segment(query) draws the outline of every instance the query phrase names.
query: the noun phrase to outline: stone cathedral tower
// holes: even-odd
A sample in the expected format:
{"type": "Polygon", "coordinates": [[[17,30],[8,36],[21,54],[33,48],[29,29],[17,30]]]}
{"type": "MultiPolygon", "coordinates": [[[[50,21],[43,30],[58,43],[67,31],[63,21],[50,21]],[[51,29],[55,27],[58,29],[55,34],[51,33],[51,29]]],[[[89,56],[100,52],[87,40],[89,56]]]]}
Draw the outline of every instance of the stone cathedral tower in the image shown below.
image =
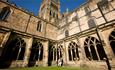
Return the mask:
{"type": "Polygon", "coordinates": [[[39,14],[40,17],[47,20],[47,21],[54,22],[55,22],[55,20],[60,18],[60,0],[42,0],[42,3],[40,7],[39,14]]]}

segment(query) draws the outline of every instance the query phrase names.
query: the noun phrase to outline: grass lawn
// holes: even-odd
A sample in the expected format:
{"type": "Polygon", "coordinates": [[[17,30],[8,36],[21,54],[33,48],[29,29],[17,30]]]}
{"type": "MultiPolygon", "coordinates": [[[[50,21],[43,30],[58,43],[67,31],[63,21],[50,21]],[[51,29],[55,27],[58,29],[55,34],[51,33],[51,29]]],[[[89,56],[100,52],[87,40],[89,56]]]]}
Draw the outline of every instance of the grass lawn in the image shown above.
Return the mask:
{"type": "Polygon", "coordinates": [[[23,68],[10,68],[5,70],[87,70],[89,69],[81,68],[69,67],[27,67],[23,68]]]}

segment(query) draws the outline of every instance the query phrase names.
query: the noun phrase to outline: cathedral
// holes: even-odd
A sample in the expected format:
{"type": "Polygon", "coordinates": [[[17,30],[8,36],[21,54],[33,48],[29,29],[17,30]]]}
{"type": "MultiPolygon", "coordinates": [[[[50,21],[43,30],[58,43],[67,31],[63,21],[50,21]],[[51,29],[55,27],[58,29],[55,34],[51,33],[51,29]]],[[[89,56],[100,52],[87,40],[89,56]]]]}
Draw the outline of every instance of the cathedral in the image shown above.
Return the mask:
{"type": "Polygon", "coordinates": [[[86,67],[93,68],[93,67],[105,70],[115,70],[115,0],[87,0],[87,2],[83,3],[80,7],[75,9],[71,12],[60,13],[60,0],[42,0],[42,1],[38,15],[38,16],[32,15],[34,14],[27,11],[22,8],[18,7],[14,4],[10,3],[6,0],[0,0],[0,68],[19,67],[48,66],[58,66],[58,60],[61,59],[63,60],[63,66],[84,67],[86,67]]]}

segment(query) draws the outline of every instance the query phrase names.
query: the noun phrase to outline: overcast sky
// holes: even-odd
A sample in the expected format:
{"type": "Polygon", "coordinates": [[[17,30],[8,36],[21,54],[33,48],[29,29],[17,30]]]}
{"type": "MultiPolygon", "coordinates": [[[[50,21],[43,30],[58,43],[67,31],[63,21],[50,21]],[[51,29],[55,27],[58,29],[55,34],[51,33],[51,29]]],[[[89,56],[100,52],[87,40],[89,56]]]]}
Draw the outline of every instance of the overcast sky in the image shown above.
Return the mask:
{"type": "MultiPolygon", "coordinates": [[[[38,14],[39,8],[42,0],[8,0],[13,3],[14,3],[19,7],[21,7],[29,11],[34,13],[36,16],[38,14]]],[[[61,4],[61,13],[65,12],[68,7],[69,11],[71,11],[76,8],[78,7],[86,1],[87,0],[60,0],[61,4]]]]}

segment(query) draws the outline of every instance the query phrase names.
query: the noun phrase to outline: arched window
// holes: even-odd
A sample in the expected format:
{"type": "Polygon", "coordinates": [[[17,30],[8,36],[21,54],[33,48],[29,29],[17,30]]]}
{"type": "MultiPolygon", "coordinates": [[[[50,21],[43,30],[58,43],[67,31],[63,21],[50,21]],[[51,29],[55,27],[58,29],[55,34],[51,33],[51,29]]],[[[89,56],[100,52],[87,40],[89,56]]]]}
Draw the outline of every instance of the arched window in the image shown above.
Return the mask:
{"type": "Polygon", "coordinates": [[[57,48],[57,60],[61,58],[62,58],[63,54],[63,46],[61,45],[60,44],[57,48]]]}
{"type": "Polygon", "coordinates": [[[96,26],[95,22],[93,18],[92,18],[88,20],[88,23],[89,29],[95,27],[96,26]]]}
{"type": "Polygon", "coordinates": [[[109,9],[109,1],[107,0],[101,0],[101,1],[97,3],[97,4],[101,11],[102,9],[102,11],[105,10],[109,9]]]}
{"type": "Polygon", "coordinates": [[[113,31],[112,31],[109,37],[109,41],[112,49],[115,55],[115,30],[113,31]]]}
{"type": "Polygon", "coordinates": [[[42,25],[43,25],[41,21],[39,21],[37,25],[37,31],[42,32],[42,25]]]}
{"type": "Polygon", "coordinates": [[[103,58],[106,58],[106,56],[103,46],[101,44],[96,38],[92,37],[88,37],[88,39],[87,37],[84,43],[84,48],[86,56],[87,59],[92,60],[92,59],[95,60],[100,60],[98,59],[103,60],[103,58]]]}
{"type": "Polygon", "coordinates": [[[71,42],[68,47],[69,59],[70,61],[74,61],[79,59],[78,46],[75,42],[71,42]]]}
{"type": "MultiPolygon", "coordinates": [[[[15,35],[10,36],[13,37],[9,39],[7,44],[4,48],[3,50],[2,57],[0,57],[0,58],[2,61],[0,62],[4,65],[6,66],[4,67],[9,67],[10,66],[12,61],[19,60],[23,60],[24,58],[25,50],[26,44],[24,40],[22,38],[15,35]]],[[[0,65],[1,67],[2,65],[0,63],[0,65]]]]}
{"type": "Polygon", "coordinates": [[[88,6],[84,8],[86,15],[90,15],[91,11],[89,7],[90,6],[88,6]]]}
{"type": "Polygon", "coordinates": [[[43,57],[43,47],[42,43],[38,42],[40,41],[34,40],[33,43],[31,50],[31,52],[29,60],[28,66],[34,66],[37,60],[38,61],[42,61],[43,57]]]}
{"type": "Polygon", "coordinates": [[[65,32],[65,37],[68,37],[69,35],[69,31],[67,29],[65,32]]]}
{"type": "Polygon", "coordinates": [[[8,17],[11,11],[10,12],[10,7],[6,7],[2,8],[2,11],[0,13],[0,20],[6,20],[8,17]]]}

